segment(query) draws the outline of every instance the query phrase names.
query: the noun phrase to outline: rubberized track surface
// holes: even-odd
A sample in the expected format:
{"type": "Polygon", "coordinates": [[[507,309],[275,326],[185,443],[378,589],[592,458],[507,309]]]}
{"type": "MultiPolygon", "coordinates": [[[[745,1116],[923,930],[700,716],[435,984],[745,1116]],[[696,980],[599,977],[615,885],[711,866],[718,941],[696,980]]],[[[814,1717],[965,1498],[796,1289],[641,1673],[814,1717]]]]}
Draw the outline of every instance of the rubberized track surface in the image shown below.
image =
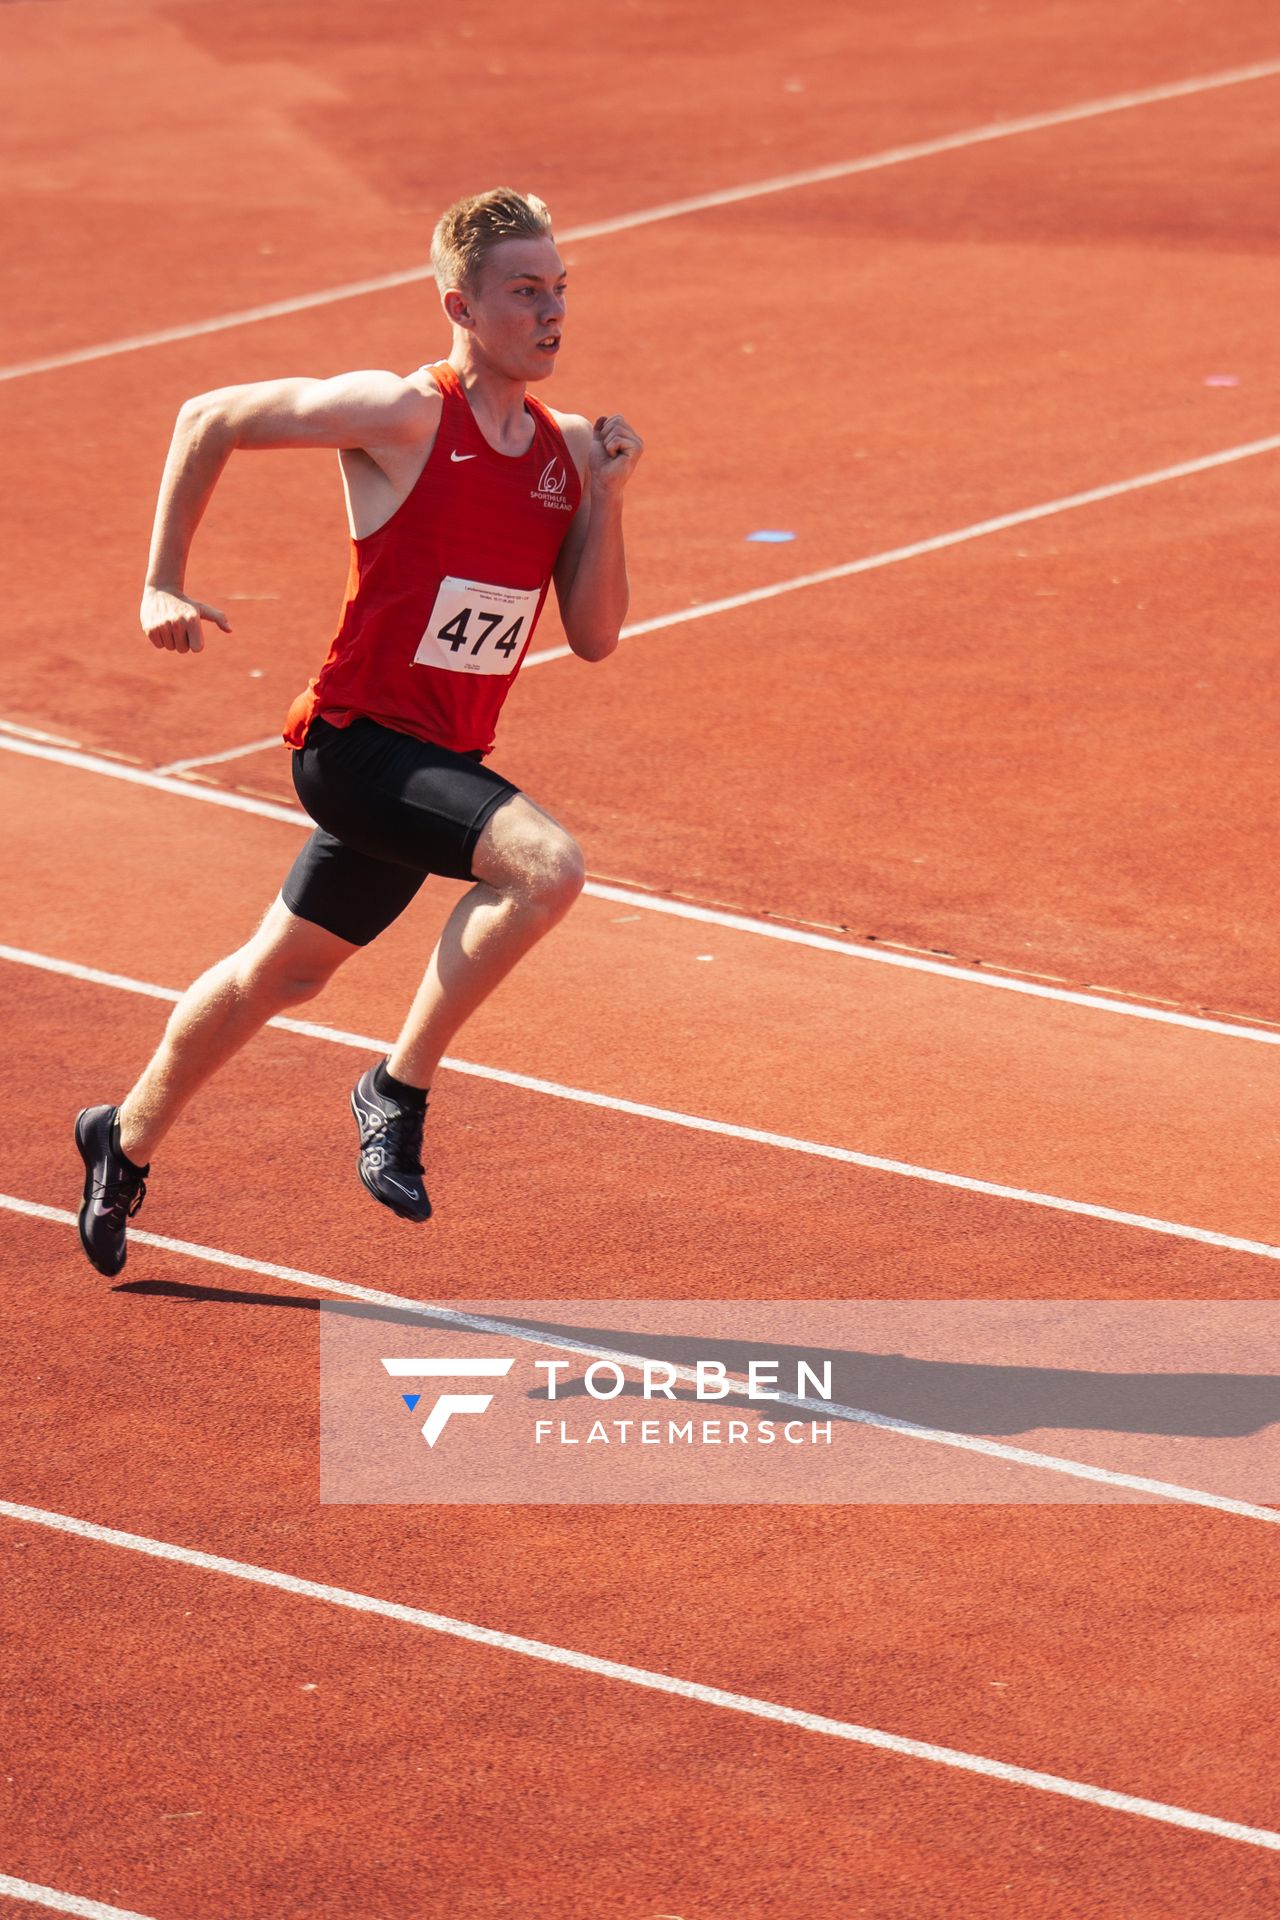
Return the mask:
{"type": "MultiPolygon", "coordinates": [[[[1276,1908],[1274,1527],[1205,1508],[1082,1504],[1050,1476],[1010,1466],[1009,1504],[825,1508],[319,1508],[315,1488],[317,1276],[402,1297],[1248,1301],[1258,1319],[1240,1371],[1265,1376],[1277,1271],[1273,568],[1280,420],[1271,311],[1280,43],[1262,5],[990,7],[735,8],[730,30],[674,8],[542,9],[536,31],[492,3],[426,35],[415,7],[349,8],[72,4],[3,9],[9,222],[0,406],[10,491],[0,789],[11,838],[3,899],[5,1471],[0,1493],[7,1714],[0,1882],[5,1914],[123,1911],[153,1920],[544,1915],[550,1920],[792,1920],[792,1916],[1249,1917],[1276,1908]],[[304,1013],[322,1032],[269,1031],[208,1090],[160,1158],[141,1225],[191,1251],[138,1241],[121,1284],[96,1283],[76,1246],[70,1115],[126,1086],[164,1019],[163,999],[253,926],[297,848],[298,826],[209,796],[293,804],[283,750],[261,747],[321,655],[346,568],[337,486],[324,458],[233,463],[198,542],[190,584],[234,619],[197,662],[152,655],[134,617],[155,483],[175,410],[189,392],[272,373],[420,363],[445,349],[426,283],[298,305],[301,297],[414,266],[433,211],[476,183],[476,168],[548,196],[573,270],[559,404],[628,412],[650,444],[628,508],[637,633],[605,668],[555,658],[526,671],[496,761],[581,835],[598,889],[465,1030],[456,1051],[504,1079],[445,1073],[433,1095],[431,1169],[440,1217],[416,1236],[366,1203],[353,1178],[346,1099],[365,1037],[392,1034],[453,890],[438,886],[304,1013]],[[910,1754],[708,1702],[699,1687],[923,1744],[910,1754]],[[717,921],[723,910],[895,956],[921,951],[958,967],[922,972],[717,921]],[[397,1604],[586,1658],[567,1666],[388,1615],[397,1604]],[[174,790],[109,776],[197,761],[174,790]],[[290,311],[146,346],[271,301],[290,311]]],[[[1016,1432],[1017,1444],[1139,1471],[1149,1437],[1089,1430],[1016,1432]]]]}

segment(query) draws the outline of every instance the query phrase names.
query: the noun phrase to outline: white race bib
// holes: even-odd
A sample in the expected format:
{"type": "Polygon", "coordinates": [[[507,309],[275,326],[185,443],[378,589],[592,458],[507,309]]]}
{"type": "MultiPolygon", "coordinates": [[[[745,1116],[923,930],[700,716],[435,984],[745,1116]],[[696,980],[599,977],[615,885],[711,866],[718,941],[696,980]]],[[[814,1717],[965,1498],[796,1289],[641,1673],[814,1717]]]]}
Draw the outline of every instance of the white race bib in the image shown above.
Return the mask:
{"type": "Polygon", "coordinates": [[[414,655],[414,662],[454,672],[488,675],[508,675],[515,669],[529,637],[542,590],[519,590],[447,576],[442,580],[428,624],[414,655]]]}

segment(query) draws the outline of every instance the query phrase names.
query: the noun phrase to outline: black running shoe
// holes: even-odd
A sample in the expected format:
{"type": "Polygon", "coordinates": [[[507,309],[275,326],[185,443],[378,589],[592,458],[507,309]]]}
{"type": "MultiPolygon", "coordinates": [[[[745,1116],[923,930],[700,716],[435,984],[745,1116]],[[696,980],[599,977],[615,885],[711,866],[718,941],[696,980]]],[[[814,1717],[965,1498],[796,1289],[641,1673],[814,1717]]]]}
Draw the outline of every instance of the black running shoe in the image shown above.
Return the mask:
{"type": "Polygon", "coordinates": [[[426,1222],[433,1211],[423,1183],[421,1154],[425,1104],[403,1104],[377,1090],[374,1080],[376,1068],[369,1068],[361,1077],[351,1095],[351,1106],[360,1131],[359,1177],[370,1194],[404,1219],[426,1222]]]}
{"type": "Polygon", "coordinates": [[[93,1267],[109,1278],[121,1272],[126,1260],[126,1224],[140,1209],[146,1192],[145,1178],[150,1166],[139,1169],[112,1146],[112,1133],[118,1110],[111,1106],[97,1106],[80,1111],[75,1124],[75,1141],[86,1168],[82,1205],[78,1219],[81,1242],[93,1267]]]}

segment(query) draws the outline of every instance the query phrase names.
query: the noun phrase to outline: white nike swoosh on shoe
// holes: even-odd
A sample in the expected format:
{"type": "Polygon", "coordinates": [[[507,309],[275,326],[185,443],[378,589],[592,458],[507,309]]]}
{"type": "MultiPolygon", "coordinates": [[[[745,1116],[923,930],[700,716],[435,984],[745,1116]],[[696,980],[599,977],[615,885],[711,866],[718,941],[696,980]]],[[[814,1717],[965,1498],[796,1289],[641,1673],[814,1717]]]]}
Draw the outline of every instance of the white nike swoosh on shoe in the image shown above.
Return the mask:
{"type": "Polygon", "coordinates": [[[386,1182],[397,1188],[409,1198],[416,1201],[419,1197],[416,1191],[383,1171],[383,1177],[386,1182]]]}
{"type": "Polygon", "coordinates": [[[455,451],[451,451],[451,462],[459,463],[476,458],[475,454],[468,455],[459,453],[455,451]]]}

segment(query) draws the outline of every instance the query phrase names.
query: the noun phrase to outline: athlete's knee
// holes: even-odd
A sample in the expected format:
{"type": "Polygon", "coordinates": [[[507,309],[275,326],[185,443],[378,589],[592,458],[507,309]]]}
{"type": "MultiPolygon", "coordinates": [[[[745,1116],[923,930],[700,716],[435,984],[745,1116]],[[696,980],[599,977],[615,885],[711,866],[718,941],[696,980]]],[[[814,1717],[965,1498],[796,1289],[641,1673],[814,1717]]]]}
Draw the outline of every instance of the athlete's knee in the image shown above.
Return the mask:
{"type": "Polygon", "coordinates": [[[567,910],[580,895],[586,879],[585,858],[581,848],[571,835],[557,828],[545,846],[543,861],[538,877],[539,896],[545,904],[561,911],[567,910]]]}
{"type": "Polygon", "coordinates": [[[301,1004],[318,996],[331,979],[334,969],[314,970],[303,972],[295,968],[286,970],[276,976],[275,990],[283,1005],[301,1004]]]}
{"type": "Polygon", "coordinates": [[[318,949],[299,948],[296,943],[279,946],[253,941],[240,952],[236,972],[237,987],[244,998],[254,1004],[276,1009],[300,1004],[317,996],[329,982],[347,954],[318,949]]]}
{"type": "Polygon", "coordinates": [[[549,922],[558,919],[570,909],[582,891],[586,876],[585,858],[575,839],[555,826],[528,849],[522,871],[514,887],[526,904],[542,914],[549,922]]]}
{"type": "Polygon", "coordinates": [[[316,996],[331,977],[331,970],[299,965],[273,956],[244,952],[235,972],[235,984],[240,997],[246,1004],[272,1011],[300,1004],[316,996]]]}
{"type": "Polygon", "coordinates": [[[586,877],[585,857],[577,841],[554,821],[530,804],[517,802],[495,813],[486,829],[472,870],[500,890],[516,894],[526,903],[555,916],[565,913],[581,893],[586,877]]]}

